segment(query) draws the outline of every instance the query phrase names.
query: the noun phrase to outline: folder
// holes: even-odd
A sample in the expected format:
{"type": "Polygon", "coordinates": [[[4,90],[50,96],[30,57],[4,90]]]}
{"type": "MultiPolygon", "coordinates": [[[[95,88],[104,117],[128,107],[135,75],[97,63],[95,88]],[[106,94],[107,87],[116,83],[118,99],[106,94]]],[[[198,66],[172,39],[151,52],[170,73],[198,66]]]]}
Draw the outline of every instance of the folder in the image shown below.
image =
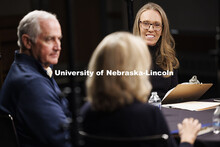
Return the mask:
{"type": "Polygon", "coordinates": [[[167,92],[163,99],[162,100],[162,104],[166,104],[177,103],[181,102],[197,100],[214,84],[210,83],[198,84],[185,83],[181,83],[183,84],[179,84],[174,88],[167,92]]]}

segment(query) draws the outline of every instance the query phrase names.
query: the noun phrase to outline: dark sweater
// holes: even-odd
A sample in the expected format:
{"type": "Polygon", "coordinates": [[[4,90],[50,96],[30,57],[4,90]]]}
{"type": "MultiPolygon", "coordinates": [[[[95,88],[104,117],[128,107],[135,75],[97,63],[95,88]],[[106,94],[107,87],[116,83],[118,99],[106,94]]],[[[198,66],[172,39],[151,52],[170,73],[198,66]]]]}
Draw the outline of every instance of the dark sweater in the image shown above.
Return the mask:
{"type": "MultiPolygon", "coordinates": [[[[177,145],[173,137],[169,132],[170,132],[164,117],[160,110],[156,107],[151,105],[142,103],[136,101],[131,104],[118,109],[112,112],[108,112],[96,111],[93,110],[90,103],[86,103],[81,109],[81,115],[83,119],[82,125],[82,129],[86,132],[90,134],[102,136],[128,137],[137,137],[160,134],[164,134],[165,133],[171,135],[167,142],[169,147],[176,147],[177,145]]],[[[129,142],[129,143],[121,145],[120,147],[148,147],[148,143],[138,142],[133,143],[129,142]]],[[[188,143],[181,143],[179,147],[192,147],[192,145],[188,143]]],[[[85,146],[92,147],[97,147],[97,144],[91,144],[85,146]]],[[[113,146],[110,142],[109,144],[105,144],[105,147],[109,146],[113,146]]],[[[159,147],[164,145],[159,142],[157,143],[159,147]]],[[[118,145],[114,145],[115,147],[118,145]]]]}
{"type": "MultiPolygon", "coordinates": [[[[178,72],[175,68],[173,72],[174,73],[173,75],[167,78],[166,78],[163,76],[150,76],[150,80],[152,85],[152,91],[153,91],[157,92],[159,97],[162,99],[163,99],[163,98],[167,91],[168,91],[174,87],[178,84],[178,72]]],[[[157,45],[155,46],[149,46],[149,49],[151,53],[152,57],[152,65],[151,70],[156,71],[164,71],[163,69],[156,64],[156,51],[158,50],[158,46],[157,45]]]]}

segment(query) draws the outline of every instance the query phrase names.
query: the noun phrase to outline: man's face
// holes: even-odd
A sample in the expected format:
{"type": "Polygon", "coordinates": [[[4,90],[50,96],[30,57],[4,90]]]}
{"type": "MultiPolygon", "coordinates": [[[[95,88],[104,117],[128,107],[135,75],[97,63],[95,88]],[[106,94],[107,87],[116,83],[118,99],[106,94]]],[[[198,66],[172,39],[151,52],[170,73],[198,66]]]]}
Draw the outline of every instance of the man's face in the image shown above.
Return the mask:
{"type": "Polygon", "coordinates": [[[59,22],[55,19],[40,19],[39,22],[41,28],[41,32],[40,33],[37,37],[35,41],[36,42],[32,44],[32,49],[31,47],[32,53],[32,54],[36,60],[40,61],[43,67],[46,68],[51,65],[57,64],[58,62],[59,57],[61,49],[61,40],[62,36],[61,29],[59,22]]]}

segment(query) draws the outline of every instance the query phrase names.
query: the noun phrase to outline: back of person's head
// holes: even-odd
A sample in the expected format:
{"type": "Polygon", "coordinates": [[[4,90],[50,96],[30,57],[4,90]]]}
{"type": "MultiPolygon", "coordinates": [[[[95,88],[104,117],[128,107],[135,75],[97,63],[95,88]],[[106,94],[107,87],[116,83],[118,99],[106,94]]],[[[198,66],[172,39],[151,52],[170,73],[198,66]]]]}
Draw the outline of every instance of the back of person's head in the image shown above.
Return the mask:
{"type": "Polygon", "coordinates": [[[98,71],[104,70],[104,75],[97,76],[96,73],[93,77],[88,77],[86,85],[87,87],[88,99],[91,103],[94,109],[104,111],[112,111],[127,104],[132,103],[135,99],[141,102],[146,102],[146,101],[151,89],[151,84],[150,84],[148,76],[144,75],[130,75],[135,70],[144,72],[150,68],[151,63],[151,59],[149,51],[144,41],[139,37],[131,34],[127,32],[117,32],[109,35],[105,37],[97,47],[94,52],[89,63],[89,70],[95,73],[98,71]],[[111,75],[107,75],[107,72],[111,70],[114,71],[122,71],[129,72],[130,76],[128,75],[120,75],[119,72],[116,76],[111,75]]]}
{"type": "Polygon", "coordinates": [[[28,14],[24,16],[20,22],[18,27],[17,30],[18,42],[17,40],[18,46],[22,49],[24,49],[25,48],[23,43],[22,40],[22,35],[25,34],[29,35],[30,38],[32,42],[36,42],[35,41],[39,33],[40,34],[41,32],[41,27],[40,29],[39,19],[56,19],[57,21],[56,15],[53,14],[42,10],[35,10],[28,13],[28,14]]]}

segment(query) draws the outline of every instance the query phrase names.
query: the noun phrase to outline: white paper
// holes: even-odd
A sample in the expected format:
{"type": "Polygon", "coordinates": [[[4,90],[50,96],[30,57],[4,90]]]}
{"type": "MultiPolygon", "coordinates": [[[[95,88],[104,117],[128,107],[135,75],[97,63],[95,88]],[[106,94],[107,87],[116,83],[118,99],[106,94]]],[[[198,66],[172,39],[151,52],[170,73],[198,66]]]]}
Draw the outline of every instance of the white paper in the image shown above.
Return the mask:
{"type": "Polygon", "coordinates": [[[162,107],[171,108],[175,108],[188,110],[193,111],[200,111],[210,109],[216,108],[219,104],[220,106],[220,102],[200,102],[194,101],[190,101],[188,102],[177,103],[171,104],[163,104],[162,107]]]}

